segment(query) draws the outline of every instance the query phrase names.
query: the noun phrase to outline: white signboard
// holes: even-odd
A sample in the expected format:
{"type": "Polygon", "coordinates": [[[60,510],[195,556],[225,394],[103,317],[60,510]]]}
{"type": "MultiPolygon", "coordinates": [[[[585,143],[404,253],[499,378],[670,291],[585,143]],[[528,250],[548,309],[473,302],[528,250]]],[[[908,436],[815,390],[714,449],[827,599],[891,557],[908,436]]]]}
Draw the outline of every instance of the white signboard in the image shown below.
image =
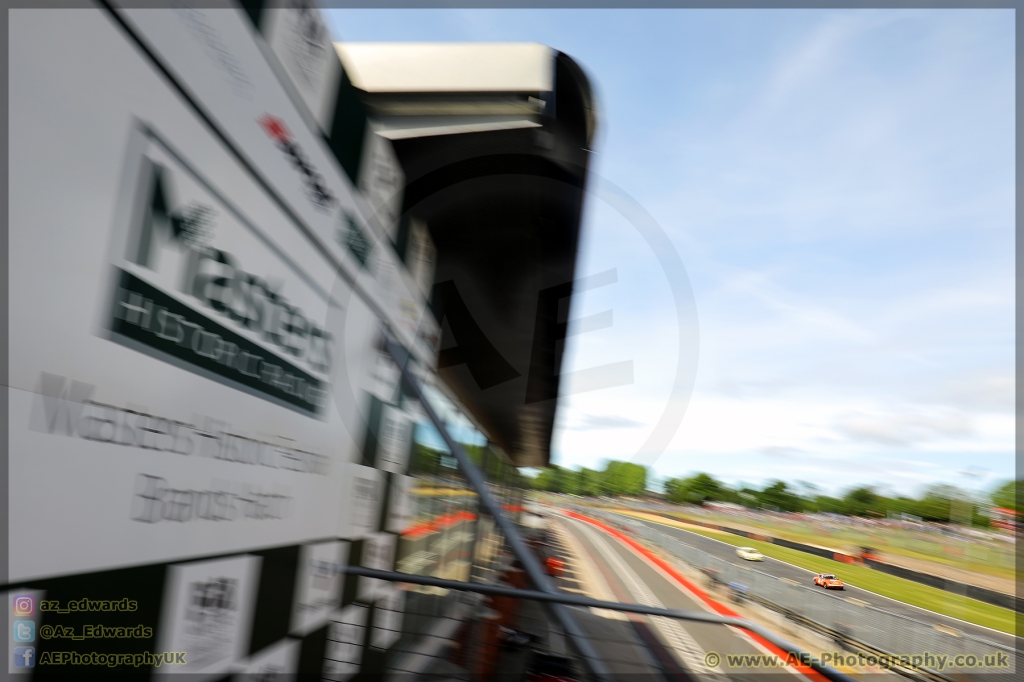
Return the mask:
{"type": "Polygon", "coordinates": [[[295,598],[293,609],[291,631],[300,635],[304,635],[327,622],[329,614],[337,608],[340,602],[344,575],[339,571],[339,567],[347,562],[348,550],[348,542],[329,541],[303,546],[300,555],[295,598]]]}
{"type": "Polygon", "coordinates": [[[406,592],[396,586],[390,586],[377,601],[370,643],[371,647],[386,650],[400,638],[406,592]]]}
{"type": "Polygon", "coordinates": [[[347,468],[346,484],[343,507],[344,511],[343,516],[345,523],[341,533],[342,537],[355,538],[363,537],[378,530],[384,494],[384,473],[377,469],[354,464],[350,464],[347,468]]]}
{"type": "Polygon", "coordinates": [[[414,504],[411,492],[414,482],[413,476],[393,475],[390,478],[390,497],[389,512],[386,530],[396,533],[403,533],[411,524],[414,519],[414,504]]]}
{"type": "Polygon", "coordinates": [[[100,321],[109,327],[111,338],[128,347],[172,362],[213,380],[320,419],[329,402],[328,379],[334,341],[324,328],[331,295],[275,245],[268,248],[269,235],[289,230],[299,239],[295,226],[250,218],[212,178],[178,151],[165,134],[139,120],[131,128],[111,255],[113,267],[110,319],[100,321]],[[296,283],[286,290],[283,276],[296,283]]]}
{"type": "Polygon", "coordinates": [[[261,559],[252,555],[170,566],[165,592],[159,636],[160,642],[158,651],[184,652],[187,664],[170,667],[162,666],[158,672],[162,674],[198,673],[211,675],[223,672],[244,656],[248,646],[261,559]]]}
{"type": "MultiPolygon", "coordinates": [[[[10,547],[34,547],[32,552],[11,552],[10,581],[284,545],[338,535],[339,519],[322,511],[334,507],[346,484],[345,469],[362,442],[357,393],[333,390],[332,381],[344,357],[339,336],[327,330],[327,317],[343,315],[339,293],[346,289],[331,264],[303,234],[287,211],[245,168],[103,10],[18,10],[11,15],[10,125],[19,132],[9,148],[9,163],[20,170],[9,178],[9,277],[21,294],[10,299],[9,480],[11,510],[27,510],[10,529],[10,547]]],[[[234,73],[240,95],[225,85],[228,71],[205,67],[223,90],[244,101],[245,83],[260,85],[256,72],[234,73]]],[[[366,316],[346,319],[345,336],[368,345],[378,323],[366,316]]],[[[236,62],[248,69],[250,58],[239,54],[236,62]]]]}
{"type": "MultiPolygon", "coordinates": [[[[394,570],[397,536],[389,533],[376,533],[365,537],[361,565],[365,567],[380,570],[390,571],[394,570]]],[[[371,578],[359,577],[358,597],[361,601],[370,602],[386,594],[390,585],[387,581],[371,578]]]]}
{"type": "Polygon", "coordinates": [[[436,265],[436,248],[430,235],[427,225],[424,221],[414,218],[410,219],[406,261],[410,276],[418,286],[423,295],[430,297],[436,265]]]}
{"type": "Polygon", "coordinates": [[[369,382],[367,388],[370,393],[384,403],[394,403],[398,397],[398,390],[401,378],[399,369],[397,365],[386,352],[378,351],[370,360],[369,382]]]}
{"type": "Polygon", "coordinates": [[[359,190],[366,201],[372,218],[392,242],[397,241],[397,232],[401,209],[405,178],[394,150],[391,141],[377,134],[372,126],[368,126],[359,176],[359,190]]]}
{"type": "Polygon", "coordinates": [[[253,656],[232,666],[233,672],[246,676],[241,679],[263,682],[274,682],[278,680],[294,680],[298,672],[298,667],[301,644],[301,640],[286,638],[258,652],[253,656]]]}
{"type": "Polygon", "coordinates": [[[412,445],[412,435],[413,423],[409,415],[401,410],[389,405],[383,405],[379,431],[378,446],[377,467],[385,471],[400,474],[405,473],[412,445]]]}
{"type": "Polygon", "coordinates": [[[264,7],[261,14],[261,31],[289,77],[291,82],[323,131],[328,132],[336,99],[336,89],[340,80],[341,64],[338,58],[329,33],[315,4],[309,0],[277,0],[264,7]]]}
{"type": "Polygon", "coordinates": [[[412,297],[404,286],[396,290],[392,280],[402,277],[389,271],[400,267],[397,256],[381,242],[385,235],[372,225],[370,217],[372,212],[322,138],[321,133],[309,125],[259,47],[263,38],[252,32],[251,23],[241,9],[178,10],[126,9],[121,10],[133,30],[138,31],[164,65],[185,80],[190,90],[219,127],[225,131],[287,205],[303,221],[322,249],[331,254],[372,298],[393,323],[405,344],[416,352],[415,337],[423,307],[422,296],[412,297]],[[213,34],[232,59],[245,66],[253,88],[250,96],[242,97],[223,85],[222,58],[212,63],[210,54],[202,48],[213,34]]]}
{"type": "MultiPolygon", "coordinates": [[[[414,344],[419,343],[418,335],[430,328],[425,320],[432,316],[426,313],[424,296],[410,276],[405,266],[397,257],[394,251],[389,248],[375,249],[374,270],[376,274],[379,296],[386,309],[394,312],[392,319],[397,332],[414,344]]],[[[412,350],[433,363],[434,352],[427,356],[422,355],[422,347],[412,350]]]]}

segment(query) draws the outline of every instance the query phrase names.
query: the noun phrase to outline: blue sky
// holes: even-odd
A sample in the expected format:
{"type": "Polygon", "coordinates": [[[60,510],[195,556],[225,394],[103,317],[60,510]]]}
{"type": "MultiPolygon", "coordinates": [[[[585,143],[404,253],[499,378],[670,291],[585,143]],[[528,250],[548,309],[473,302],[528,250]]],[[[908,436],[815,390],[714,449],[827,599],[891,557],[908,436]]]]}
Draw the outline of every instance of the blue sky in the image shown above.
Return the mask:
{"type": "Polygon", "coordinates": [[[563,397],[555,440],[556,462],[571,467],[634,457],[671,397],[671,379],[680,361],[695,369],[695,382],[680,429],[652,466],[660,477],[706,471],[730,482],[807,481],[834,492],[859,483],[911,494],[936,481],[983,489],[1014,475],[1014,38],[1012,10],[326,10],[337,41],[497,41],[545,43],[574,57],[588,73],[598,93],[601,121],[593,158],[594,188],[586,209],[579,275],[616,269],[618,283],[586,292],[574,302],[573,318],[612,309],[614,326],[571,338],[565,371],[632,359],[634,383],[563,397]],[[615,210],[602,189],[614,185],[653,215],[681,257],[686,273],[666,273],[628,218],[615,210]],[[693,289],[700,349],[683,355],[668,279],[682,276],[693,289]]]}

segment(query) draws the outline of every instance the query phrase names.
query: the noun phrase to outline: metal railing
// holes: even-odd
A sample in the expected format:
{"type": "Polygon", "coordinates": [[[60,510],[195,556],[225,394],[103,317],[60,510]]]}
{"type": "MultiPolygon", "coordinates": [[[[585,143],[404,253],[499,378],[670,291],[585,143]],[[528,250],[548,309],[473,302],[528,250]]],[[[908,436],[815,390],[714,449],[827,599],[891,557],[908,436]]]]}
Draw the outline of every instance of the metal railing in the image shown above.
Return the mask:
{"type": "Polygon", "coordinates": [[[625,527],[638,536],[723,584],[740,583],[747,597],[761,602],[770,608],[801,619],[813,627],[839,640],[900,660],[906,657],[909,668],[920,670],[933,678],[948,680],[959,677],[998,673],[1010,676],[1014,674],[1018,653],[1011,647],[963,633],[941,629],[931,624],[865,604],[852,603],[841,597],[762,572],[750,567],[741,567],[685,543],[632,518],[588,507],[579,510],[614,526],[625,527]],[[985,661],[993,661],[993,667],[985,668],[985,661]],[[1009,667],[998,665],[1005,660],[1009,667]],[[965,665],[954,665],[961,660],[965,665]]]}
{"type": "MultiPolygon", "coordinates": [[[[556,604],[564,608],[594,609],[734,627],[753,633],[833,682],[854,682],[853,678],[821,662],[771,631],[745,619],[734,618],[698,611],[685,611],[625,603],[603,601],[567,593],[520,589],[483,583],[469,583],[424,576],[377,570],[358,566],[342,566],[341,571],[364,578],[442,589],[464,594],[472,594],[544,604],[556,604]]],[[[518,636],[518,641],[525,643],[534,640],[535,634],[508,627],[504,630],[514,635],[503,640],[487,635],[487,622],[493,622],[493,617],[481,600],[463,599],[454,601],[467,607],[461,615],[447,618],[457,624],[442,629],[451,634],[434,637],[447,646],[436,647],[430,654],[433,666],[407,667],[407,661],[417,656],[423,656],[422,636],[406,640],[417,645],[406,647],[399,646],[392,652],[394,661],[386,672],[391,676],[400,678],[404,672],[410,676],[427,677],[442,674],[457,678],[461,676],[453,666],[446,665],[454,658],[460,663],[466,679],[496,679],[500,676],[496,668],[503,665],[500,671],[514,679],[522,679],[521,673],[527,672],[527,666],[519,667],[505,658],[516,653],[508,641],[518,636]],[[455,654],[441,655],[440,649],[456,649],[455,654]],[[466,636],[457,636],[461,625],[466,636]],[[478,610],[477,617],[465,612],[478,610]],[[483,676],[472,672],[485,670],[483,676]]],[[[609,660],[608,648],[602,646],[602,665],[606,670],[610,664],[637,662],[609,660]]],[[[623,633],[619,632],[598,644],[622,644],[623,633]]],[[[584,679],[596,679],[592,671],[587,670],[584,679]]]]}

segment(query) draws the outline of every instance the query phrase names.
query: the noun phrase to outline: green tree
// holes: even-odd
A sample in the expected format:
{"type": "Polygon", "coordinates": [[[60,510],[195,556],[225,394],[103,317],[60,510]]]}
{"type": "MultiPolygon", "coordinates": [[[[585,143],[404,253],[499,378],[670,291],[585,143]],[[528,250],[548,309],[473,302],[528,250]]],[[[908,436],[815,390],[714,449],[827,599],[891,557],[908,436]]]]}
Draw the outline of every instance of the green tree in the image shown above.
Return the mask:
{"type": "Polygon", "coordinates": [[[870,510],[877,514],[882,512],[875,507],[879,507],[879,496],[870,487],[859,487],[851,490],[844,495],[843,502],[846,514],[857,516],[866,516],[870,510]]]}
{"type": "Polygon", "coordinates": [[[463,448],[473,462],[479,468],[483,468],[485,458],[484,447],[477,445],[463,444],[463,448]]]}
{"type": "Polygon", "coordinates": [[[905,514],[920,517],[919,502],[911,498],[905,496],[901,496],[896,498],[883,498],[882,503],[886,514],[902,515],[905,514]]]}
{"type": "Polygon", "coordinates": [[[1024,502],[1024,479],[1018,479],[1009,481],[997,488],[992,494],[991,499],[995,506],[1016,511],[1020,511],[1024,502]]]}
{"type": "Polygon", "coordinates": [[[413,460],[411,468],[413,473],[433,475],[440,473],[442,458],[447,457],[447,453],[430,448],[417,442],[414,447],[413,460]]]}
{"type": "Polygon", "coordinates": [[[611,496],[637,496],[642,494],[646,488],[647,470],[641,465],[613,460],[608,462],[602,474],[601,490],[605,494],[611,496]]]}
{"type": "Polygon", "coordinates": [[[678,504],[685,503],[686,499],[685,495],[686,491],[684,479],[678,478],[669,478],[664,483],[664,487],[666,496],[669,501],[678,504]]]}
{"type": "Polygon", "coordinates": [[[691,479],[689,487],[692,495],[699,497],[701,502],[708,501],[723,501],[725,497],[724,486],[714,478],[705,473],[701,473],[691,479]]]}
{"type": "Polygon", "coordinates": [[[584,468],[573,470],[555,465],[551,465],[541,471],[533,481],[534,489],[550,492],[584,496],[596,496],[602,494],[603,473],[595,470],[584,468]]]}
{"type": "Polygon", "coordinates": [[[562,469],[562,492],[573,495],[581,495],[581,474],[578,470],[562,469]]]}
{"type": "Polygon", "coordinates": [[[561,468],[556,465],[552,465],[539,473],[535,480],[535,487],[539,490],[549,492],[561,492],[562,483],[561,468]]]}
{"type": "Polygon", "coordinates": [[[844,500],[826,495],[819,495],[814,498],[814,504],[818,511],[827,513],[838,514],[843,514],[845,510],[844,500]]]}
{"type": "Polygon", "coordinates": [[[942,522],[950,522],[953,502],[959,496],[956,488],[948,485],[936,485],[928,488],[918,503],[918,516],[927,521],[942,522]]]}
{"type": "Polygon", "coordinates": [[[665,482],[666,495],[670,501],[678,503],[689,503],[698,505],[711,501],[730,501],[737,497],[736,493],[725,486],[713,477],[704,472],[688,478],[672,478],[665,482]]]}
{"type": "Polygon", "coordinates": [[[761,492],[759,496],[759,501],[762,507],[766,507],[775,509],[786,512],[795,512],[803,510],[803,500],[792,492],[783,481],[775,481],[761,492]]]}
{"type": "Polygon", "coordinates": [[[756,490],[747,486],[744,486],[737,491],[738,503],[749,508],[757,508],[759,505],[759,492],[756,490]]]}
{"type": "Polygon", "coordinates": [[[596,470],[586,468],[582,468],[579,473],[579,495],[586,496],[599,496],[601,493],[601,483],[602,477],[600,472],[596,470]]]}

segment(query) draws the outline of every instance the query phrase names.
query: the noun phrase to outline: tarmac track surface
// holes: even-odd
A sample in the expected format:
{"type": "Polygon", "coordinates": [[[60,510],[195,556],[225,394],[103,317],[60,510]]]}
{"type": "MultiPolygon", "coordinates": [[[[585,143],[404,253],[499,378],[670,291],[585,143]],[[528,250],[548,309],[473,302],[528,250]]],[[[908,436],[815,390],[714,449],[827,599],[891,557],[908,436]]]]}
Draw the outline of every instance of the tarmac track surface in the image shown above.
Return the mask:
{"type": "MultiPolygon", "coordinates": [[[[810,678],[791,668],[733,668],[726,666],[726,654],[770,655],[769,651],[740,630],[719,625],[664,618],[643,618],[665,649],[670,650],[689,678],[709,682],[726,682],[730,680],[779,680],[783,682],[809,682],[810,678]],[[716,652],[723,660],[718,669],[705,666],[705,655],[716,652]]],[[[659,607],[692,611],[706,611],[705,606],[687,592],[673,579],[614,537],[590,524],[560,515],[558,520],[584,550],[617,600],[659,607]]]]}

